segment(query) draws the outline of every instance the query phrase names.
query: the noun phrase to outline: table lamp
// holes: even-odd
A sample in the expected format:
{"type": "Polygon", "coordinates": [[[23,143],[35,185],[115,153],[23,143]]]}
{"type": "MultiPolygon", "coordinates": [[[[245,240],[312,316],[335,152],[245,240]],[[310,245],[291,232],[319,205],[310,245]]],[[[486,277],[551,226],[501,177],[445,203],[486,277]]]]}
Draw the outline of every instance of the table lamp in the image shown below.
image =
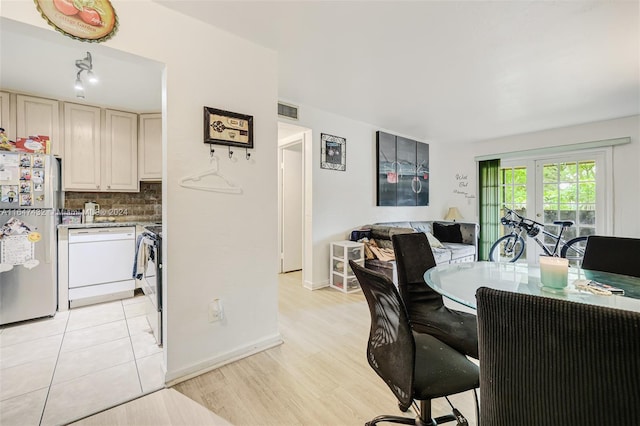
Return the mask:
{"type": "Polygon", "coordinates": [[[463,218],[459,211],[457,207],[450,207],[447,212],[444,219],[448,221],[452,221],[454,222],[457,220],[463,219],[463,218]]]}

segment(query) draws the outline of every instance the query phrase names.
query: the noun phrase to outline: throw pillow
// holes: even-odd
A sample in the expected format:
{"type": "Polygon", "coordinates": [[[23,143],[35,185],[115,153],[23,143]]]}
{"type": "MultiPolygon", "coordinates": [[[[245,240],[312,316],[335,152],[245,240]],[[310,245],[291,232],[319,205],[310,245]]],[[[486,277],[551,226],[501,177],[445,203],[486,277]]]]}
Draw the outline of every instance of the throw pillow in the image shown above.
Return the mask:
{"type": "Polygon", "coordinates": [[[446,225],[435,222],[434,221],[433,226],[434,236],[440,241],[456,243],[462,243],[462,236],[460,228],[460,224],[455,223],[451,225],[446,225]]]}
{"type": "Polygon", "coordinates": [[[432,249],[433,248],[444,248],[444,245],[434,236],[429,232],[424,233],[426,234],[428,241],[432,249]]]}

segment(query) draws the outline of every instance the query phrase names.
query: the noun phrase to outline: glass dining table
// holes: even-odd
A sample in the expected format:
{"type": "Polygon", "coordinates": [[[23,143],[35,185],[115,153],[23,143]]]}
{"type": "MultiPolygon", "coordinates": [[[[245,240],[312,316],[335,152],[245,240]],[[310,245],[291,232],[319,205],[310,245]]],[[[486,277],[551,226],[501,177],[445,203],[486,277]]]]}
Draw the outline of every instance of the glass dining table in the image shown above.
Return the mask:
{"type": "Polygon", "coordinates": [[[640,278],[570,267],[568,277],[568,285],[565,289],[558,291],[550,291],[543,287],[540,281],[540,267],[523,263],[508,263],[486,262],[481,261],[462,263],[438,265],[426,271],[424,275],[425,283],[444,297],[476,310],[475,292],[480,287],[486,287],[501,290],[561,299],[572,301],[640,312],[640,278]],[[625,290],[623,295],[614,294],[604,295],[577,288],[575,284],[585,282],[580,280],[591,280],[625,290]]]}

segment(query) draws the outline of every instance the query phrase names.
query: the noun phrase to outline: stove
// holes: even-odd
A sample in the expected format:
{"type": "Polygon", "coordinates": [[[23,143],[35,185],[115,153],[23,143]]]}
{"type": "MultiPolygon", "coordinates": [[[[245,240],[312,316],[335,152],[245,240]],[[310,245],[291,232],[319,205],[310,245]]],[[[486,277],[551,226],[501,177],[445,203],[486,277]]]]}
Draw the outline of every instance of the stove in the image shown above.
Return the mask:
{"type": "Polygon", "coordinates": [[[145,246],[146,260],[146,267],[141,282],[141,287],[148,300],[150,308],[147,311],[147,318],[152,329],[152,331],[158,345],[162,347],[162,321],[163,303],[162,294],[163,290],[162,273],[163,264],[162,251],[162,225],[155,224],[146,226],[143,233],[141,243],[145,246]]]}
{"type": "Polygon", "coordinates": [[[155,224],[153,225],[149,225],[144,227],[145,229],[146,230],[160,237],[162,237],[162,225],[160,224],[155,224]]]}

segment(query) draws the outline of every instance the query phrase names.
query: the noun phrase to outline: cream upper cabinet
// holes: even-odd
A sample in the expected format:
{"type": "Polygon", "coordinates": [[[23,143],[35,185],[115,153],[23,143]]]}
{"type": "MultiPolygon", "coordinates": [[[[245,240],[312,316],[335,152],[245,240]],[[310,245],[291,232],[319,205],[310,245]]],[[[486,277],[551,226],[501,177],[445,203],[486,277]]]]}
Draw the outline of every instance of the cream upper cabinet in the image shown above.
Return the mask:
{"type": "Polygon", "coordinates": [[[138,156],[138,173],[140,181],[159,181],[162,177],[162,115],[153,113],[155,114],[139,114],[139,121],[138,156]]]}
{"type": "Polygon", "coordinates": [[[100,108],[70,103],[64,103],[64,147],[65,155],[62,166],[64,173],[63,185],[65,190],[86,190],[97,191],[101,189],[101,112],[100,108]]]}
{"type": "Polygon", "coordinates": [[[135,192],[139,190],[139,182],[137,176],[137,128],[138,118],[136,114],[111,110],[102,110],[97,107],[69,103],[65,103],[65,150],[67,154],[63,160],[64,180],[64,189],[82,191],[135,192]]]}
{"type": "Polygon", "coordinates": [[[137,114],[112,110],[105,110],[105,130],[103,144],[103,177],[102,190],[113,191],[139,191],[138,168],[138,118],[137,114]]]}
{"type": "Polygon", "coordinates": [[[5,128],[5,134],[9,140],[15,141],[15,123],[12,122],[10,111],[10,95],[8,92],[4,92],[0,91],[0,127],[5,128]]]}
{"type": "Polygon", "coordinates": [[[16,95],[16,137],[24,137],[42,135],[49,136],[51,143],[51,153],[61,157],[63,156],[63,148],[60,136],[59,102],[54,100],[23,95],[16,95]]]}

